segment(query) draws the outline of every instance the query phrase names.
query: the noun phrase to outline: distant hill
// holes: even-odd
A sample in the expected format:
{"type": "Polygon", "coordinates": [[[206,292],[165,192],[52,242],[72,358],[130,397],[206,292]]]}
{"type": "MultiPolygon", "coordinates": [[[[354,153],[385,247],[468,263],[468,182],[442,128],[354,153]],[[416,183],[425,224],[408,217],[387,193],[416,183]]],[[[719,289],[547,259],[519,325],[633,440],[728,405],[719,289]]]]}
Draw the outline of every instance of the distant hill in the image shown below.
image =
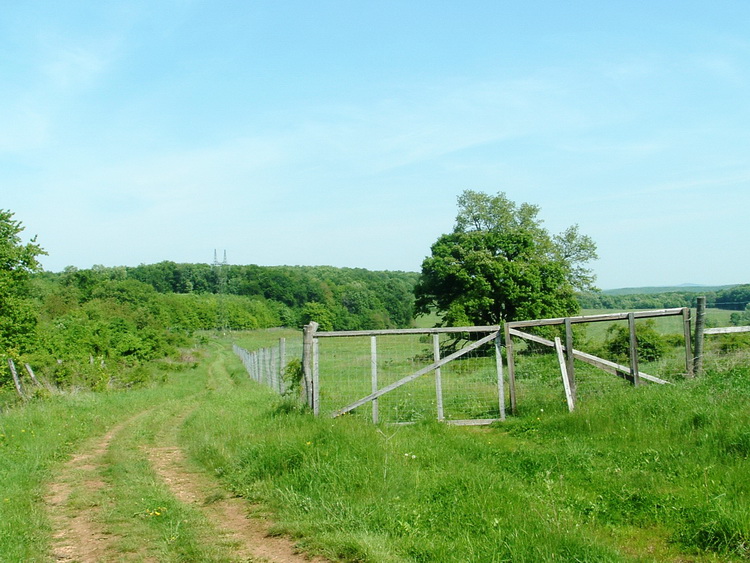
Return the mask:
{"type": "Polygon", "coordinates": [[[676,286],[666,286],[644,287],[624,288],[603,290],[602,293],[609,295],[632,295],[637,294],[641,295],[650,294],[657,294],[677,292],[706,293],[715,292],[733,287],[739,284],[735,284],[716,286],[711,286],[692,284],[683,284],[676,286]]]}

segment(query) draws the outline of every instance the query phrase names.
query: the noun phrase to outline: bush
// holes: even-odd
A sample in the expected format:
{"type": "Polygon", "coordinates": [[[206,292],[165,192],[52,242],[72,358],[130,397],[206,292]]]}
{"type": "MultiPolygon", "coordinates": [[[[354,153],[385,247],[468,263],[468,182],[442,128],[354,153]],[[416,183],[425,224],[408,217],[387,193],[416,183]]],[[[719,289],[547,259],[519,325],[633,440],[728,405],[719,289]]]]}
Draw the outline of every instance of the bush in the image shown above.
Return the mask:
{"type": "MultiPolygon", "coordinates": [[[[650,319],[646,321],[636,325],[636,331],[638,355],[639,360],[646,361],[657,361],[663,356],[667,348],[667,344],[664,337],[656,331],[654,321],[650,319]]],[[[621,325],[616,325],[611,327],[607,331],[607,338],[605,342],[605,347],[608,352],[614,356],[621,359],[629,358],[630,336],[629,328],[621,325]]]]}

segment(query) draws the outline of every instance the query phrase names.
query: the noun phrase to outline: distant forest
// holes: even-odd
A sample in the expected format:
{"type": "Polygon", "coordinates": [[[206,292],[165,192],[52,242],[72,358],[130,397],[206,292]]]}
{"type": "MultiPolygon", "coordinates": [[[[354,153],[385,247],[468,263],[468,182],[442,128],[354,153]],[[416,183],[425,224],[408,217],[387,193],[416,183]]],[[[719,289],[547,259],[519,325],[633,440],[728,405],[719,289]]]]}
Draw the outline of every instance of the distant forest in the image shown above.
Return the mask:
{"type": "MultiPolygon", "coordinates": [[[[10,304],[15,306],[14,315],[6,315],[0,333],[3,356],[22,364],[28,362],[49,381],[95,388],[138,385],[147,381],[145,363],[160,359],[165,368],[193,342],[191,336],[202,330],[242,330],[278,327],[300,327],[314,319],[325,330],[379,329],[407,327],[413,324],[414,288],[419,274],[327,267],[277,267],[160,263],[134,267],[111,267],[97,266],[87,269],[67,268],[61,272],[35,272],[16,284],[24,289],[10,304]]],[[[0,368],[0,387],[9,382],[10,374],[4,363],[0,368]]]]}
{"type": "Polygon", "coordinates": [[[582,309],[610,309],[627,310],[684,307],[696,307],[698,296],[705,296],[708,307],[737,311],[745,311],[750,303],[750,284],[731,286],[721,290],[700,292],[693,289],[672,290],[661,292],[655,292],[653,288],[642,288],[648,290],[641,293],[621,293],[628,290],[618,290],[603,292],[589,292],[578,294],[578,301],[582,309]]]}
{"type": "Polygon", "coordinates": [[[299,327],[314,319],[325,329],[346,330],[392,328],[409,326],[413,318],[413,289],[419,276],[415,273],[375,271],[324,266],[296,266],[218,265],[165,262],[133,267],[111,267],[95,266],[89,269],[66,268],[62,273],[37,273],[37,283],[49,286],[43,293],[76,292],[79,300],[89,300],[96,295],[114,293],[120,296],[130,293],[142,294],[148,288],[166,297],[165,303],[173,312],[173,325],[188,330],[223,328],[234,329],[248,329],[280,326],[299,327]]]}

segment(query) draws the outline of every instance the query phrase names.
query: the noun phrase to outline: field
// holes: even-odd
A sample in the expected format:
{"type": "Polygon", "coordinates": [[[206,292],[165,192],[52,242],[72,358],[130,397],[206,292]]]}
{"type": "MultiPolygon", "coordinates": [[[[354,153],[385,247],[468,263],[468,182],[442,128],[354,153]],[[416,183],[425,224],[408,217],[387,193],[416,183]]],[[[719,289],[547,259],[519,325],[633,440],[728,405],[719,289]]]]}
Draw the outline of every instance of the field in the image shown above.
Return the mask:
{"type": "Polygon", "coordinates": [[[204,337],[197,367],[169,373],[165,383],[148,389],[113,393],[77,393],[33,400],[29,405],[6,410],[0,418],[0,561],[50,561],[60,548],[60,524],[85,518],[100,537],[105,560],[216,561],[262,560],[238,548],[239,541],[221,531],[225,520],[209,510],[236,495],[245,500],[244,510],[255,521],[272,521],[265,534],[290,538],[301,549],[333,561],[530,561],[742,561],[750,557],[750,358],[745,350],[710,355],[703,378],[633,388],[617,378],[580,368],[579,408],[567,414],[558,375],[544,354],[528,356],[519,385],[519,415],[485,429],[445,426],[425,417],[411,426],[374,425],[363,416],[314,417],[293,400],[280,398],[247,378],[239,361],[229,352],[232,340],[249,349],[276,344],[278,338],[299,339],[299,332],[261,331],[204,337]],[[168,450],[183,454],[194,479],[209,483],[204,503],[188,502],[170,487],[153,452],[168,450]],[[66,503],[50,505],[49,494],[63,483],[74,492],[66,503]],[[75,468],[69,464],[77,459],[97,460],[75,468]]]}

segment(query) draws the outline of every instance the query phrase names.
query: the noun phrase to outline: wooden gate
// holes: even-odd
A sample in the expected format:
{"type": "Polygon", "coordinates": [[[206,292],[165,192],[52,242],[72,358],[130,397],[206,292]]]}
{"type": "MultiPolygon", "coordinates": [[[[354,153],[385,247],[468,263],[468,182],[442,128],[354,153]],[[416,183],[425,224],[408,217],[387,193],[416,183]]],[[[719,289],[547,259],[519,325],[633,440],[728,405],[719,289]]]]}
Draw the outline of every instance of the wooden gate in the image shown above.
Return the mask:
{"type": "Polygon", "coordinates": [[[499,326],[489,326],[330,332],[318,330],[318,323],[312,323],[304,329],[303,370],[305,399],[316,414],[326,414],[334,417],[366,410],[374,422],[408,423],[434,416],[437,420],[457,425],[481,425],[505,419],[505,404],[501,350],[501,331],[499,326]],[[409,341],[413,348],[396,358],[394,343],[409,341]],[[405,395],[396,406],[382,404],[397,394],[397,390],[405,395]],[[457,407],[459,392],[471,402],[471,407],[457,407]],[[424,377],[434,373],[434,388],[428,387],[424,377]],[[444,354],[448,337],[451,345],[449,353],[444,354]],[[450,383],[450,390],[446,390],[446,382],[450,383]],[[328,345],[321,348],[321,340],[328,345]]]}

